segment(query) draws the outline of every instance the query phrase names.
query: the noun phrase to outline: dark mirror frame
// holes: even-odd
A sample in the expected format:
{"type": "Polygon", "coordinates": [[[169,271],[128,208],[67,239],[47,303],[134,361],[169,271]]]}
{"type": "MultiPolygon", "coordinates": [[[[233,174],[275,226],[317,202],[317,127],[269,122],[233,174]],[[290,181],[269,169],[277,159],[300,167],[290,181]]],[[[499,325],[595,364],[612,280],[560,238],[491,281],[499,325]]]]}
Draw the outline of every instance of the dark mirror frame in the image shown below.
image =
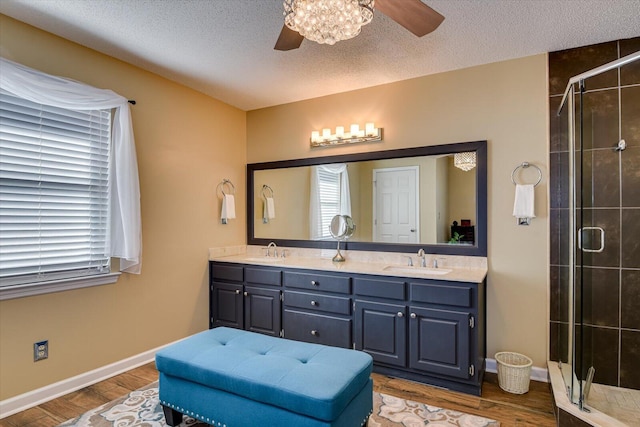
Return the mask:
{"type": "Polygon", "coordinates": [[[459,152],[475,151],[477,159],[476,174],[476,233],[477,240],[474,246],[450,244],[404,244],[346,241],[342,249],[349,250],[396,252],[404,252],[411,253],[423,248],[427,253],[449,255],[479,256],[487,257],[487,140],[469,142],[372,152],[269,162],[247,164],[247,241],[249,245],[267,245],[273,241],[279,246],[288,247],[316,248],[331,249],[335,248],[336,241],[322,241],[254,238],[254,172],[260,170],[276,169],[327,164],[424,156],[453,154],[459,152]]]}

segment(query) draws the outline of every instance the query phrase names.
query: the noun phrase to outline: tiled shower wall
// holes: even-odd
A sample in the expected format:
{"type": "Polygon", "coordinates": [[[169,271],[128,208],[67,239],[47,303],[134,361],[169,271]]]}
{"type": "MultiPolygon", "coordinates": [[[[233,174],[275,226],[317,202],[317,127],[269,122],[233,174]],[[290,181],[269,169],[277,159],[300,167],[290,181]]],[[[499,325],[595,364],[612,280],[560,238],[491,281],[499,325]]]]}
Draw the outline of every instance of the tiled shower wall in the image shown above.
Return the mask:
{"type": "MultiPolygon", "coordinates": [[[[584,270],[586,287],[583,296],[583,321],[584,367],[594,366],[596,371],[594,382],[640,390],[640,60],[623,67],[586,80],[583,109],[585,113],[583,144],[584,148],[584,218],[606,229],[606,242],[604,252],[586,255],[585,263],[593,266],[584,270]],[[626,139],[627,149],[618,153],[612,149],[620,139],[626,139]]],[[[566,360],[568,328],[569,250],[568,232],[569,216],[569,197],[567,121],[555,116],[569,78],[640,50],[640,37],[549,53],[550,130],[550,264],[550,360],[566,360]]],[[[578,327],[575,332],[579,340],[581,334],[578,327]]],[[[578,145],[580,136],[577,130],[576,140],[578,145]]],[[[580,107],[577,96],[576,110],[580,107]]]]}

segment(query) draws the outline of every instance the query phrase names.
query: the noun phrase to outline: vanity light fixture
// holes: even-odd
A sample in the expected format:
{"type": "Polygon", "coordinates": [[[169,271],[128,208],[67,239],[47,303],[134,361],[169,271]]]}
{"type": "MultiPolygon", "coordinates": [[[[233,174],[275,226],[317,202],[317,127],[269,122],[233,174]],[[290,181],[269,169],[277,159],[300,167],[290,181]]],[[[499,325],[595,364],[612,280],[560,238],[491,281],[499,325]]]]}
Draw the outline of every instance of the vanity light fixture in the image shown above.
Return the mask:
{"type": "Polygon", "coordinates": [[[454,166],[466,172],[476,167],[476,152],[474,151],[472,152],[462,152],[454,154],[454,166]]]}
{"type": "Polygon", "coordinates": [[[325,128],[321,131],[312,131],[310,141],[311,147],[322,147],[356,143],[382,141],[382,128],[376,128],[373,122],[365,123],[365,129],[361,130],[358,124],[351,124],[349,132],[345,132],[345,128],[341,126],[336,127],[335,133],[332,134],[330,128],[325,128]]]}

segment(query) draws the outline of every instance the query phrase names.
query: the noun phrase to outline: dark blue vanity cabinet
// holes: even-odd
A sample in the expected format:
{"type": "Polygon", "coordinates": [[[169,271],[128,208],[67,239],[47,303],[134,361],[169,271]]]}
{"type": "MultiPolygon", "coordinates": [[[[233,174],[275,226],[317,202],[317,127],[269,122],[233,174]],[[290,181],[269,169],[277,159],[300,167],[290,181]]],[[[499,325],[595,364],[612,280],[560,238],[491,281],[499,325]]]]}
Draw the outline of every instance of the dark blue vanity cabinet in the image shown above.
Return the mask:
{"type": "Polygon", "coordinates": [[[485,365],[485,282],[479,284],[437,280],[427,280],[408,278],[354,275],[352,280],[354,288],[355,348],[370,353],[374,359],[376,372],[410,379],[473,394],[480,394],[485,365]]]}
{"type": "Polygon", "coordinates": [[[281,323],[281,301],[282,297],[281,284],[281,270],[267,267],[243,266],[239,264],[211,263],[210,274],[210,327],[225,326],[257,332],[273,336],[280,336],[282,328],[281,323]]]}
{"type": "Polygon", "coordinates": [[[485,282],[475,283],[332,272],[211,262],[211,327],[224,325],[302,341],[363,350],[374,358],[374,371],[468,393],[480,395],[485,366],[485,282]]]}

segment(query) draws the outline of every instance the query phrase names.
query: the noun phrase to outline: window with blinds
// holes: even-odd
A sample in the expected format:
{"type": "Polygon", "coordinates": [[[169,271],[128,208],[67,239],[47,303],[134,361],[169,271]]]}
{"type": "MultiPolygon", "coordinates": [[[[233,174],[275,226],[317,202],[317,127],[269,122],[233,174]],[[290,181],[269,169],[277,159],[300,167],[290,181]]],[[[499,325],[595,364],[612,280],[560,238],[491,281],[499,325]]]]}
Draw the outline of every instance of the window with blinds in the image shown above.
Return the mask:
{"type": "Polygon", "coordinates": [[[340,201],[341,175],[320,168],[318,172],[319,182],[320,216],[321,220],[319,226],[318,235],[321,239],[328,238],[332,238],[329,230],[331,222],[334,216],[340,214],[340,201]]]}
{"type": "Polygon", "coordinates": [[[110,260],[107,255],[109,214],[109,152],[111,133],[111,110],[76,111],[37,104],[2,91],[0,95],[0,287],[108,273],[110,260]]]}

